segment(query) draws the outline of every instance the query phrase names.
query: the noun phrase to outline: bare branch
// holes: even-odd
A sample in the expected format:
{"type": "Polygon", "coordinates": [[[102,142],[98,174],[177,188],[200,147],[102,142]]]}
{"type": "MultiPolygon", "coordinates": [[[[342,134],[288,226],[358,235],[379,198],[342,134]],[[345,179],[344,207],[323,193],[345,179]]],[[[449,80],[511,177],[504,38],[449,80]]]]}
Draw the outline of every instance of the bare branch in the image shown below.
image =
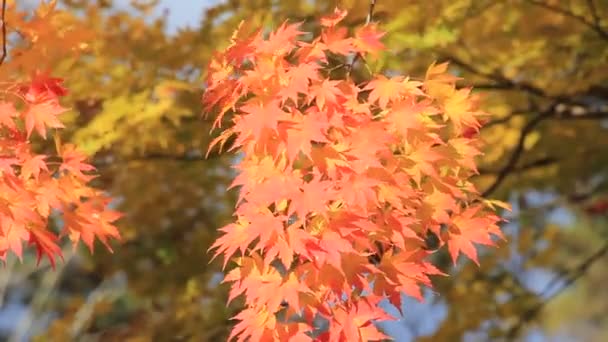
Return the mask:
{"type": "MultiPolygon", "coordinates": [[[[547,157],[545,158],[541,158],[537,160],[530,162],[518,167],[514,167],[510,172],[522,172],[537,168],[543,167],[554,164],[559,161],[555,158],[551,157],[547,157]]],[[[499,174],[501,171],[492,170],[488,169],[480,168],[477,170],[482,174],[499,174]]]]}
{"type": "Polygon", "coordinates": [[[562,113],[558,114],[557,118],[561,120],[599,120],[608,119],[608,112],[602,111],[591,111],[589,112],[585,111],[585,112],[578,114],[572,112],[562,113]]]}
{"type": "Polygon", "coordinates": [[[510,328],[506,335],[509,340],[513,340],[525,325],[537,316],[544,307],[553,299],[562,293],[574,283],[585,275],[591,266],[603,257],[608,254],[608,240],[602,246],[573,269],[568,272],[559,274],[549,282],[541,293],[541,297],[545,297],[545,299],[529,309],[522,314],[518,322],[510,328]],[[562,280],[566,283],[557,291],[550,293],[553,288],[562,280]]]}
{"type": "Polygon", "coordinates": [[[101,157],[94,160],[94,167],[101,168],[120,162],[136,162],[134,161],[143,162],[167,161],[180,162],[204,162],[213,159],[219,158],[222,154],[218,153],[210,153],[206,159],[202,154],[175,154],[156,152],[151,152],[141,155],[137,155],[121,158],[118,160],[109,159],[101,157]]]}
{"type": "Polygon", "coordinates": [[[487,197],[499,187],[506,178],[514,169],[524,150],[525,140],[527,137],[539,123],[546,119],[553,114],[553,106],[550,108],[540,113],[525,125],[522,130],[517,144],[505,166],[499,172],[493,184],[488,187],[482,194],[483,197],[487,197]]]}
{"type": "Polygon", "coordinates": [[[587,0],[587,2],[593,21],[596,26],[600,27],[600,19],[597,12],[597,8],[596,8],[593,0],[587,0]]]}
{"type": "MultiPolygon", "coordinates": [[[[601,37],[606,40],[608,40],[608,31],[604,30],[599,24],[599,20],[595,20],[595,17],[593,23],[583,16],[574,13],[561,7],[546,3],[542,1],[534,0],[523,0],[528,3],[554,12],[577,21],[588,27],[595,32],[601,37]]],[[[589,1],[592,9],[592,15],[597,16],[597,14],[595,11],[595,7],[592,2],[593,1],[589,1]]]]}
{"type": "Polygon", "coordinates": [[[460,58],[444,51],[439,51],[437,52],[452,64],[457,66],[464,70],[487,79],[493,83],[482,83],[473,85],[474,90],[475,89],[506,90],[523,91],[538,97],[571,105],[585,105],[577,100],[571,95],[553,95],[548,93],[543,89],[525,81],[517,81],[507,77],[503,74],[497,71],[489,72],[485,72],[475,67],[471,64],[466,62],[460,58]]]}
{"type": "MultiPolygon", "coordinates": [[[[365,24],[366,26],[370,24],[373,19],[373,16],[376,4],[376,0],[370,0],[369,10],[367,15],[365,24]]],[[[353,58],[353,59],[350,64],[349,62],[347,69],[349,75],[351,72],[356,62],[363,57],[361,53],[357,52],[357,53],[353,58]]]]}
{"type": "Polygon", "coordinates": [[[2,0],[2,4],[1,13],[0,15],[2,35],[2,54],[0,58],[0,65],[2,65],[7,55],[7,49],[6,44],[7,46],[6,37],[6,25],[5,20],[6,4],[6,0],[2,0]]]}
{"type": "Polygon", "coordinates": [[[366,25],[370,24],[373,18],[373,15],[376,3],[376,0],[370,0],[370,4],[367,17],[366,18],[366,25]]]}

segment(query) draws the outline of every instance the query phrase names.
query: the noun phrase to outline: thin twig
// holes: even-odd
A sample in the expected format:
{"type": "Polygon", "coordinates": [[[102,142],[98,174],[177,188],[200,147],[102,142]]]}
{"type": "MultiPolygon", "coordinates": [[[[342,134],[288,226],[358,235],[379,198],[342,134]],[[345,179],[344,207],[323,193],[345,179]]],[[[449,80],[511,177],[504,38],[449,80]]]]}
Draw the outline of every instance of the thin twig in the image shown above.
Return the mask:
{"type": "Polygon", "coordinates": [[[525,141],[528,136],[538,124],[553,114],[553,108],[550,108],[540,113],[525,125],[522,130],[517,144],[505,166],[499,172],[493,184],[488,187],[482,194],[483,197],[487,197],[497,189],[511,172],[515,169],[516,165],[520,158],[525,146],[525,141]]]}
{"type": "Polygon", "coordinates": [[[376,3],[376,0],[371,0],[365,25],[366,25],[370,24],[372,20],[375,7],[376,3]]]}
{"type": "Polygon", "coordinates": [[[7,55],[6,40],[6,25],[5,20],[6,4],[6,0],[2,0],[1,16],[0,21],[1,19],[2,40],[2,55],[0,58],[0,65],[2,65],[7,55]]]}
{"type": "MultiPolygon", "coordinates": [[[[522,172],[534,169],[551,165],[555,164],[558,160],[552,157],[544,157],[546,158],[541,158],[518,167],[514,167],[510,172],[522,172]]],[[[479,168],[478,170],[480,174],[484,175],[487,174],[496,174],[500,173],[500,170],[493,170],[489,169],[479,168]]]]}
{"type": "Polygon", "coordinates": [[[599,16],[597,12],[597,8],[596,8],[593,0],[587,0],[587,3],[593,19],[594,24],[599,27],[600,25],[600,20],[599,16]]]}
{"type": "MultiPolygon", "coordinates": [[[[376,0],[370,0],[370,3],[367,16],[366,19],[365,26],[369,25],[373,19],[373,16],[376,4],[376,0]]],[[[348,64],[348,68],[347,69],[349,75],[355,64],[359,59],[363,58],[362,54],[359,52],[357,52],[352,61],[348,64]]]]}
{"type": "Polygon", "coordinates": [[[561,7],[549,4],[542,1],[534,0],[524,0],[528,3],[562,15],[577,21],[581,23],[597,33],[601,37],[606,40],[608,40],[608,31],[604,30],[597,22],[592,22],[588,20],[584,16],[578,15],[561,7]]]}
{"type": "Polygon", "coordinates": [[[553,95],[548,93],[543,89],[538,87],[531,83],[524,81],[517,81],[506,76],[498,71],[488,72],[483,71],[466,62],[460,58],[445,51],[440,50],[436,52],[452,64],[457,66],[464,70],[492,81],[494,84],[474,84],[474,89],[516,90],[523,91],[541,98],[560,102],[565,104],[574,105],[586,105],[572,98],[570,95],[553,95]]]}
{"type": "Polygon", "coordinates": [[[603,257],[608,254],[608,242],[605,242],[597,251],[592,254],[573,269],[565,274],[559,274],[549,282],[541,293],[541,297],[546,296],[544,300],[523,313],[517,323],[509,329],[506,335],[509,340],[513,340],[518,334],[527,322],[531,321],[549,302],[563,292],[570,286],[585,275],[588,270],[592,265],[603,257]],[[564,278],[565,283],[559,290],[552,293],[548,293],[564,278]]]}

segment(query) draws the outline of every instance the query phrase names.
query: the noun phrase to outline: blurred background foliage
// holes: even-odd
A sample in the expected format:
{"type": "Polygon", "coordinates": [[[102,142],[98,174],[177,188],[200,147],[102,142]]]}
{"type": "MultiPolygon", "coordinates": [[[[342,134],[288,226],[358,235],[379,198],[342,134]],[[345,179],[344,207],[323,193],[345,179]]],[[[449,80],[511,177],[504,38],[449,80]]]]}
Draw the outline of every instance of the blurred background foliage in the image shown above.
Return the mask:
{"type": "MultiPolygon", "coordinates": [[[[219,262],[210,263],[207,250],[216,236],[215,230],[230,220],[236,193],[225,190],[233,177],[234,155],[211,153],[208,159],[203,158],[211,138],[209,121],[202,118],[200,100],[206,63],[214,51],[223,47],[242,18],[271,29],[286,19],[303,22],[305,30],[315,32],[314,20],[337,5],[350,11],[345,23],[352,28],[363,24],[370,8],[367,1],[236,0],[211,1],[197,25],[168,32],[167,15],[158,15],[158,1],[109,1],[62,0],[49,23],[48,35],[35,46],[11,46],[9,62],[24,75],[36,69],[47,69],[66,80],[70,93],[65,103],[73,109],[64,116],[64,139],[75,142],[91,155],[101,174],[97,184],[111,193],[126,216],[119,224],[125,240],[111,254],[99,248],[93,257],[86,250],[66,251],[65,261],[55,270],[34,267],[33,257],[21,263],[11,256],[0,272],[0,333],[8,341],[224,341],[239,303],[226,307],[227,288],[220,284],[222,275],[219,262]]],[[[489,197],[510,201],[514,208],[504,227],[510,240],[499,249],[483,250],[480,268],[468,261],[453,267],[446,256],[435,260],[452,277],[436,279],[435,293],[429,292],[425,304],[406,299],[404,318],[382,326],[399,341],[512,340],[608,341],[608,76],[608,1],[596,0],[377,0],[373,17],[386,31],[386,53],[357,65],[356,77],[366,78],[370,70],[421,77],[431,61],[451,61],[450,70],[483,95],[483,108],[493,116],[481,133],[487,145],[476,182],[489,197]]],[[[22,20],[10,5],[6,17],[9,26],[22,20]]],[[[8,77],[2,67],[0,77],[8,77]]]]}

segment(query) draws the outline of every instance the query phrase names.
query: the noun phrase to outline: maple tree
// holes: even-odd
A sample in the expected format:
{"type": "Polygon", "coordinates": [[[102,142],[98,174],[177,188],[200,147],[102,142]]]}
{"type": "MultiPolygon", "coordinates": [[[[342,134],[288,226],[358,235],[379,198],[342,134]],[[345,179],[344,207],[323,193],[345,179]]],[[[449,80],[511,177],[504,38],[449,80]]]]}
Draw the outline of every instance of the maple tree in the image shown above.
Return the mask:
{"type": "MultiPolygon", "coordinates": [[[[121,238],[114,224],[121,214],[109,208],[110,199],[105,193],[90,186],[90,182],[94,177],[91,173],[95,168],[86,161],[87,157],[72,144],[62,144],[58,134],[54,135],[56,154],[42,154],[35,151],[32,141],[38,136],[46,140],[55,129],[64,127],[59,116],[67,110],[60,103],[60,98],[67,94],[61,79],[52,77],[43,71],[38,71],[25,80],[4,80],[0,85],[0,175],[0,256],[4,261],[11,250],[21,259],[24,241],[35,247],[39,259],[46,257],[54,269],[56,257],[62,257],[59,239],[66,236],[76,245],[81,239],[92,252],[96,237],[111,250],[108,240],[121,238]],[[58,232],[48,227],[51,220],[62,221],[58,232]]],[[[9,30],[22,32],[26,46],[48,32],[43,25],[36,25],[36,17],[22,26],[11,26],[9,30]]],[[[7,32],[5,21],[6,2],[2,0],[2,26],[4,51],[0,66],[5,61],[7,32]]],[[[53,11],[52,6],[41,8],[38,14],[43,16],[53,11]]],[[[9,63],[18,64],[22,59],[9,57],[9,63]]]]}
{"type": "MultiPolygon", "coordinates": [[[[70,110],[60,115],[64,128],[59,131],[63,141],[73,142],[89,156],[101,175],[93,183],[118,197],[115,205],[127,214],[119,223],[123,242],[118,253],[71,253],[64,249],[65,261],[58,264],[56,271],[35,267],[27,252],[22,263],[9,256],[5,267],[0,270],[0,292],[6,291],[3,314],[12,313],[14,303],[27,306],[32,322],[20,317],[20,333],[1,330],[2,337],[40,334],[40,341],[99,338],[103,340],[150,339],[225,340],[234,322],[227,319],[241,308],[242,296],[226,307],[228,285],[217,285],[222,258],[210,264],[206,250],[216,237],[216,227],[228,222],[238,190],[224,191],[235,175],[229,168],[235,156],[212,151],[209,159],[200,158],[208,148],[211,120],[200,120],[200,76],[213,51],[222,48],[242,18],[268,30],[285,20],[304,23],[301,30],[319,33],[318,18],[338,3],[350,12],[341,22],[348,30],[365,22],[370,2],[364,1],[210,1],[201,21],[186,26],[185,16],[192,19],[200,13],[188,3],[188,15],[179,12],[182,1],[119,1],[60,0],[54,11],[22,16],[11,3],[24,8],[38,1],[8,1],[9,59],[0,69],[0,79],[14,79],[17,67],[25,77],[38,68],[63,78],[70,91],[60,102],[70,110]],[[33,28],[44,27],[36,43],[19,46],[19,35],[9,28],[28,24],[31,19],[33,28]],[[171,14],[162,13],[160,6],[170,6],[171,14]],[[50,286],[45,279],[55,277],[59,280],[50,286]],[[49,314],[55,317],[48,327],[45,323],[49,314]]],[[[377,0],[374,18],[387,32],[383,39],[388,49],[353,66],[351,73],[356,81],[367,79],[369,71],[422,76],[431,60],[450,61],[449,71],[464,78],[458,85],[474,85],[474,92],[485,93],[480,107],[492,115],[480,133],[485,153],[476,159],[480,174],[471,180],[484,192],[500,179],[491,196],[512,202],[515,208],[504,230],[510,246],[478,255],[480,267],[469,261],[452,267],[447,247],[432,255],[433,264],[451,276],[434,278],[434,292],[424,290],[425,304],[403,297],[404,315],[397,321],[378,325],[392,337],[424,341],[474,339],[526,338],[527,334],[606,341],[605,261],[606,228],[604,215],[592,208],[607,196],[606,111],[606,39],[601,34],[607,27],[608,2],[579,0],[517,0],[506,2],[490,0],[441,0],[423,1],[377,0]],[[543,278],[555,286],[543,289],[543,278]]],[[[34,139],[36,152],[54,154],[53,139],[34,139]]],[[[330,58],[331,68],[343,62],[330,58]]],[[[346,68],[337,68],[333,74],[338,77],[346,68]]],[[[437,242],[429,234],[429,247],[437,242]]]]}
{"type": "Polygon", "coordinates": [[[210,61],[203,99],[206,111],[216,114],[215,126],[221,126],[225,114],[232,110],[232,124],[209,146],[222,145],[231,137],[236,136],[230,148],[243,154],[243,160],[235,167],[241,172],[231,185],[240,187],[235,221],[220,229],[223,233],[210,248],[224,256],[224,267],[233,256],[237,266],[223,279],[232,284],[229,300],[244,294],[246,308],[235,317],[238,321],[230,336],[242,340],[297,340],[364,341],[388,338],[373,323],[391,318],[378,305],[384,298],[400,309],[402,292],[422,300],[421,286],[431,286],[430,276],[444,274],[427,259],[436,251],[426,248],[424,237],[430,234],[439,238],[441,247],[446,244],[454,264],[461,253],[478,262],[475,244],[494,245],[492,236],[503,237],[497,224],[501,220],[494,212],[494,204],[503,204],[482,199],[469,178],[477,172],[473,158],[480,153],[476,133],[485,114],[477,108],[477,101],[468,89],[456,89],[456,78],[446,73],[447,64],[431,65],[422,81],[396,76],[371,75],[367,81],[357,83],[350,77],[334,77],[328,67],[328,58],[342,59],[341,68],[350,69],[354,63],[382,50],[382,33],[372,21],[357,29],[352,37],[338,24],[348,12],[336,9],[332,15],[321,18],[321,35],[312,39],[301,39],[306,33],[299,30],[300,24],[284,24],[266,36],[259,30],[251,34],[243,22],[233,35],[230,46],[210,61]],[[329,321],[327,331],[319,331],[314,322],[319,316],[329,321]]]}

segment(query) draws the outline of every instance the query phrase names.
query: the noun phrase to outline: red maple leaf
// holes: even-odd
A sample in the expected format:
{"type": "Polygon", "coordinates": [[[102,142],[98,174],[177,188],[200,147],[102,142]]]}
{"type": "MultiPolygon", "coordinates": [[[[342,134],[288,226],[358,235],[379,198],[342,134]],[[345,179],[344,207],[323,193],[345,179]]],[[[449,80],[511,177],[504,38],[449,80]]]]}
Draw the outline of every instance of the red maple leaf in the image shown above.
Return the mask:
{"type": "Polygon", "coordinates": [[[358,50],[364,53],[368,53],[375,54],[380,51],[384,49],[384,45],[380,40],[385,34],[385,32],[379,31],[375,24],[368,24],[358,29],[355,34],[355,39],[354,44],[358,50]]]}
{"type": "Polygon", "coordinates": [[[27,109],[23,113],[28,138],[34,129],[36,129],[37,133],[44,138],[46,137],[47,128],[63,128],[64,126],[57,116],[65,111],[65,108],[61,107],[55,100],[54,100],[30,104],[27,109]]]}
{"type": "Polygon", "coordinates": [[[481,244],[491,246],[496,245],[490,236],[493,235],[505,239],[496,223],[501,219],[493,215],[477,216],[481,207],[474,206],[467,209],[455,217],[452,222],[453,228],[449,233],[448,246],[449,252],[454,264],[456,263],[459,254],[463,253],[477,264],[479,264],[476,249],[473,243],[481,244]]]}
{"type": "Polygon", "coordinates": [[[323,16],[320,20],[321,25],[327,27],[332,27],[336,25],[343,20],[346,16],[348,12],[346,10],[342,10],[336,7],[333,13],[329,15],[323,16]]]}

